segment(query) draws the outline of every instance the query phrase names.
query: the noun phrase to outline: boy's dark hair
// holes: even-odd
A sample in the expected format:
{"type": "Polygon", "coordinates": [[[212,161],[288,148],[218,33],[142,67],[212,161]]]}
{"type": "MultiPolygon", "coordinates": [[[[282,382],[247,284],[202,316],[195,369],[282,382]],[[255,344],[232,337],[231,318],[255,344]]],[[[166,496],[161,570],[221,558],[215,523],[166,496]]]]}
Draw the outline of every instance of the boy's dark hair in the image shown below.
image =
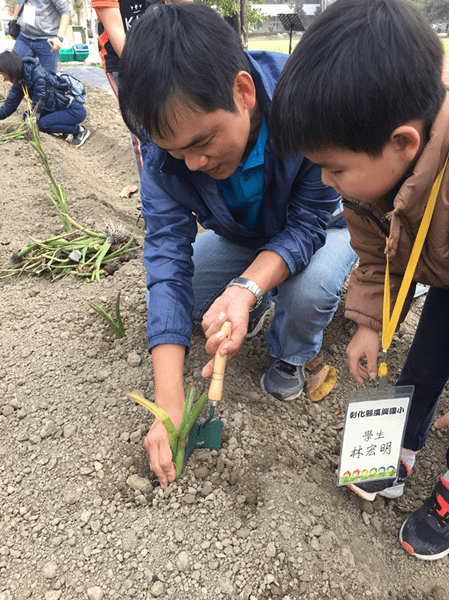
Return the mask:
{"type": "Polygon", "coordinates": [[[130,130],[138,135],[142,134],[142,128],[149,134],[164,138],[171,133],[170,122],[176,119],[174,100],[178,100],[196,112],[200,111],[211,112],[221,108],[234,113],[236,109],[233,97],[233,83],[238,72],[242,70],[249,71],[249,64],[236,32],[211,8],[202,4],[187,3],[181,4],[158,5],[149,9],[135,24],[128,35],[120,60],[119,73],[119,104],[125,122],[130,130]]]}
{"type": "Polygon", "coordinates": [[[21,59],[18,54],[10,50],[0,53],[0,72],[5,73],[8,77],[11,82],[15,84],[19,83],[23,80],[24,76],[23,64],[21,59]]]}
{"type": "Polygon", "coordinates": [[[283,69],[276,86],[271,107],[271,131],[276,151],[283,157],[289,157],[301,151],[316,151],[331,147],[341,147],[356,152],[366,153],[373,157],[380,155],[392,132],[399,126],[413,119],[423,120],[427,135],[446,94],[441,78],[444,53],[439,39],[421,15],[409,2],[398,0],[338,0],[326,9],[306,31],[283,69]]]}

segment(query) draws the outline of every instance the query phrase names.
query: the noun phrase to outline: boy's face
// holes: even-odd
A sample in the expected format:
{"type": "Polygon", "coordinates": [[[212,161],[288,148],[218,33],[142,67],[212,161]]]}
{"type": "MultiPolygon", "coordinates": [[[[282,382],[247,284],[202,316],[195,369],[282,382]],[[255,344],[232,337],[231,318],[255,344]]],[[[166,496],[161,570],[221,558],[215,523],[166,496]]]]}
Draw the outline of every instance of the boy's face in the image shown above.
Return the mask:
{"type": "MultiPolygon", "coordinates": [[[[173,116],[170,125],[174,133],[163,138],[153,135],[152,138],[155,144],[176,158],[185,161],[186,166],[192,171],[200,171],[218,180],[226,179],[234,173],[242,159],[249,139],[252,109],[252,102],[248,102],[247,92],[242,90],[242,86],[234,85],[234,99],[237,109],[236,113],[221,109],[210,112],[205,112],[199,109],[196,113],[179,101],[175,104],[172,112],[173,116]]],[[[249,82],[247,80],[243,87],[249,82]]]]}
{"type": "Polygon", "coordinates": [[[322,182],[332,187],[345,198],[349,200],[358,200],[365,203],[371,203],[378,200],[391,190],[403,179],[410,167],[410,163],[393,143],[389,142],[385,147],[381,155],[374,158],[365,153],[357,153],[343,148],[328,148],[324,150],[304,153],[307,158],[322,168],[322,182]]]}

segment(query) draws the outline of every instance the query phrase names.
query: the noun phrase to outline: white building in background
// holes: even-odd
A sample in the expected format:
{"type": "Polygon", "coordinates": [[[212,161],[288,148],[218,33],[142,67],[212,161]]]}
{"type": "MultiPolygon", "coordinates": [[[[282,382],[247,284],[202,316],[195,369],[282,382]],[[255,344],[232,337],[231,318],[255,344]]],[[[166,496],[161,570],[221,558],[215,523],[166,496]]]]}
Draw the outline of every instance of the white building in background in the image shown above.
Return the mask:
{"type": "MultiPolygon", "coordinates": [[[[251,3],[251,7],[258,10],[268,18],[255,27],[254,32],[268,32],[272,29],[273,33],[277,33],[286,32],[277,15],[280,14],[290,14],[295,12],[294,10],[293,3],[289,0],[278,0],[278,2],[271,0],[270,3],[260,4],[251,3]]],[[[303,10],[306,15],[315,15],[318,9],[324,10],[329,3],[334,0],[321,0],[317,2],[314,0],[306,0],[303,5],[303,10]]]]}

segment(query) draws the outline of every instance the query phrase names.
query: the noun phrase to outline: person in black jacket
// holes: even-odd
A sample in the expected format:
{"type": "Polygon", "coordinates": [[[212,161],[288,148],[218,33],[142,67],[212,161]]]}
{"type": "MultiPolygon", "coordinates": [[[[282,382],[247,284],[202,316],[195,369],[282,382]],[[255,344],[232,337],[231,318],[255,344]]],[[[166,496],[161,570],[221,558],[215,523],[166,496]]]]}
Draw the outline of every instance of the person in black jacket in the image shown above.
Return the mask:
{"type": "Polygon", "coordinates": [[[89,130],[79,125],[86,118],[86,111],[83,105],[67,93],[69,85],[56,74],[42,67],[37,59],[29,57],[21,58],[13,51],[6,51],[0,54],[0,71],[4,81],[10,81],[12,86],[4,103],[0,108],[0,120],[7,118],[19,107],[27,89],[31,102],[31,108],[35,113],[36,122],[40,130],[46,133],[57,134],[62,134],[63,139],[67,139],[69,135],[73,136],[70,144],[79,147],[86,141],[90,134],[89,130]]]}

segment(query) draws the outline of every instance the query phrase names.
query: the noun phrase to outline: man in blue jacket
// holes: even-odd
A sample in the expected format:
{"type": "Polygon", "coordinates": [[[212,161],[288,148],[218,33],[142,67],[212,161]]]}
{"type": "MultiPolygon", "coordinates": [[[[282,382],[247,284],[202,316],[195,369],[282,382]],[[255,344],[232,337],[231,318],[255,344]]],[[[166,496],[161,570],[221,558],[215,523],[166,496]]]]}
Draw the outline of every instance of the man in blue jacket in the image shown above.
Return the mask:
{"type": "MultiPolygon", "coordinates": [[[[184,403],[183,362],[190,343],[192,320],[202,321],[207,351],[214,354],[223,338],[219,328],[226,319],[232,323],[231,339],[222,346],[221,353],[231,357],[237,352],[248,330],[249,322],[275,303],[275,314],[264,338],[273,361],[261,378],[261,387],[277,399],[290,400],[300,395],[304,384],[303,365],[320,351],[323,331],[335,312],[343,282],[355,262],[345,225],[338,216],[339,196],[333,189],[321,184],[321,170],[301,156],[285,162],[274,155],[268,127],[268,111],[275,83],[288,56],[263,52],[244,53],[235,32],[213,9],[201,3],[157,5],[140,18],[127,38],[119,67],[119,103],[128,128],[150,143],[141,178],[142,213],[146,222],[144,254],[149,294],[147,335],[153,362],[156,403],[167,411],[178,428],[184,403]],[[197,236],[197,220],[207,231],[197,236]]],[[[165,428],[156,420],[143,442],[153,469],[164,488],[175,476],[165,428]]],[[[213,359],[202,369],[204,378],[212,374],[213,359]]]]}

